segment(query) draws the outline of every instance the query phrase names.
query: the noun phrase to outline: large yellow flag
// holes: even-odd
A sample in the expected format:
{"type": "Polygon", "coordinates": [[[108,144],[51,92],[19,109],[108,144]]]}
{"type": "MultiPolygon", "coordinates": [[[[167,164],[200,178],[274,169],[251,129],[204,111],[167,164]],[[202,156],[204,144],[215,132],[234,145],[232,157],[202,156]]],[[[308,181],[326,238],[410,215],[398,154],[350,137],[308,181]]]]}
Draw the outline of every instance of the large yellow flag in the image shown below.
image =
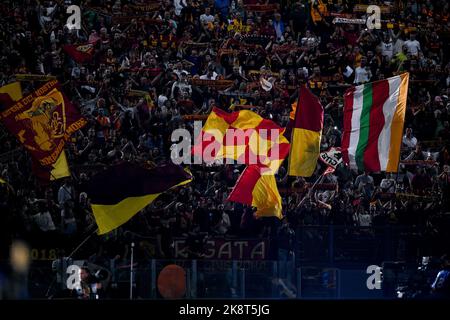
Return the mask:
{"type": "MultiPolygon", "coordinates": [[[[20,82],[14,82],[0,88],[0,95],[6,95],[13,101],[10,102],[15,102],[21,99],[22,97],[22,93],[21,86],[20,82]]],[[[4,98],[1,100],[4,101],[5,105],[7,104],[4,98]]],[[[5,96],[6,100],[9,99],[5,96]]]]}
{"type": "Polygon", "coordinates": [[[228,198],[229,201],[237,202],[250,205],[257,208],[256,215],[258,217],[265,217],[274,216],[280,219],[282,218],[282,204],[281,197],[278,190],[274,174],[268,175],[261,174],[264,167],[256,165],[249,165],[244,171],[240,177],[228,198]]]}

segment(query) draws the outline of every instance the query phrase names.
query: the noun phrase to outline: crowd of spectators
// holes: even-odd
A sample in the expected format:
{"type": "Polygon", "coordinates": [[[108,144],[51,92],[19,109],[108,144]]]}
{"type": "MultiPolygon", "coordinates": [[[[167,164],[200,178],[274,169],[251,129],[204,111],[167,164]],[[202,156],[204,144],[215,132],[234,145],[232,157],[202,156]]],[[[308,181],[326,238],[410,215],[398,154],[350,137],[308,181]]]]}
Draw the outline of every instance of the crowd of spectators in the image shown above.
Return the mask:
{"type": "MultiPolygon", "coordinates": [[[[289,250],[291,229],[312,225],[375,226],[406,226],[420,228],[422,237],[428,239],[420,254],[442,254],[448,242],[449,212],[449,107],[450,66],[449,59],[449,3],[444,0],[370,1],[388,8],[389,12],[382,11],[382,29],[367,29],[365,24],[346,24],[332,23],[338,12],[342,17],[361,18],[367,15],[355,9],[353,1],[192,0],[136,1],[119,0],[51,1],[9,0],[0,3],[0,85],[14,81],[16,74],[56,75],[64,92],[88,120],[88,125],[76,133],[65,148],[72,174],[71,178],[43,184],[32,175],[30,156],[4,127],[0,126],[0,177],[10,184],[1,186],[0,201],[2,243],[20,237],[35,241],[54,238],[66,245],[66,254],[96,229],[85,186],[91,176],[106,166],[122,161],[129,161],[155,167],[170,161],[171,133],[176,128],[193,129],[193,120],[186,120],[186,115],[208,115],[214,106],[229,111],[246,107],[282,126],[286,126],[299,84],[305,84],[320,98],[325,110],[321,150],[340,146],[343,121],[343,92],[352,85],[383,79],[402,72],[411,73],[401,159],[410,161],[400,165],[398,174],[355,172],[342,165],[332,174],[326,176],[314,191],[310,187],[325,169],[320,161],[312,178],[287,177],[285,163],[276,176],[283,202],[283,212],[289,222],[289,229],[274,218],[255,219],[253,208],[225,201],[244,165],[190,165],[195,180],[187,186],[164,194],[125,225],[80,250],[80,254],[89,255],[95,263],[102,264],[100,259],[129,257],[129,239],[156,238],[154,250],[140,245],[138,252],[143,257],[171,258],[173,254],[172,240],[175,236],[192,237],[199,235],[238,237],[267,237],[280,240],[280,249],[289,250]],[[92,59],[78,64],[64,49],[64,45],[94,43],[92,59]],[[65,26],[68,15],[64,7],[70,4],[81,5],[82,30],[69,30],[65,26]],[[232,80],[232,86],[204,85],[199,80],[232,80]]],[[[43,82],[21,82],[24,95],[38,88],[43,82]]]]}

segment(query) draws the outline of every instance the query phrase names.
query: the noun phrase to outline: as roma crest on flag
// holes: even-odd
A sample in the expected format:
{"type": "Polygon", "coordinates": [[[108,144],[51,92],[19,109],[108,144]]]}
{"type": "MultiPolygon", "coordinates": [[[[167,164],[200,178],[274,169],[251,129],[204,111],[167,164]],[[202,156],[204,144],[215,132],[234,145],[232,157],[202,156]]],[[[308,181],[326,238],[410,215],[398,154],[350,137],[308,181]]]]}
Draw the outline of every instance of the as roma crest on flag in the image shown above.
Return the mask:
{"type": "Polygon", "coordinates": [[[18,139],[31,154],[41,165],[46,166],[55,163],[62,151],[66,142],[72,134],[84,126],[87,122],[70,102],[65,95],[61,92],[57,81],[53,80],[48,82],[31,94],[21,99],[0,113],[0,118],[9,131],[15,135],[18,139]]]}

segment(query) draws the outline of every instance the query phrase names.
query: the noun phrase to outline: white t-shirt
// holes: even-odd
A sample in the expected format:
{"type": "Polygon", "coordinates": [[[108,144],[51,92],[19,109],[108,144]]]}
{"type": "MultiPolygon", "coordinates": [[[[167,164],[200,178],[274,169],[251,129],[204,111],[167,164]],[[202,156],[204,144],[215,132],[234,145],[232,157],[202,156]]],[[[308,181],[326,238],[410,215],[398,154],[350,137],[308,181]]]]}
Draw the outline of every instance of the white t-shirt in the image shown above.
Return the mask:
{"type": "Polygon", "coordinates": [[[386,178],[381,181],[380,186],[384,193],[385,192],[389,193],[393,193],[395,192],[395,188],[396,184],[394,179],[388,179],[386,178]]]}
{"type": "Polygon", "coordinates": [[[355,76],[354,83],[356,84],[368,82],[371,76],[371,74],[370,70],[366,70],[365,66],[364,68],[359,66],[355,70],[355,76]]]}
{"type": "Polygon", "coordinates": [[[316,37],[303,37],[301,40],[301,45],[310,48],[315,46],[320,43],[320,40],[316,37]]]}
{"type": "Polygon", "coordinates": [[[420,49],[420,43],[416,40],[410,41],[412,40],[408,40],[404,43],[407,47],[409,55],[410,54],[414,56],[417,56],[420,49]]]}
{"type": "Polygon", "coordinates": [[[207,23],[214,22],[214,16],[210,14],[211,15],[202,14],[200,17],[200,21],[202,24],[206,22],[207,23]]]}
{"type": "Polygon", "coordinates": [[[399,39],[397,39],[394,44],[394,51],[393,53],[394,55],[400,52],[401,52],[404,42],[403,40],[399,39]]]}
{"type": "Polygon", "coordinates": [[[163,104],[164,106],[165,101],[169,100],[168,99],[166,96],[161,94],[160,96],[159,94],[158,101],[158,107],[162,108],[163,104]]]}
{"type": "Polygon", "coordinates": [[[216,79],[218,75],[216,72],[213,72],[213,74],[211,78],[209,78],[207,74],[200,76],[200,79],[203,80],[216,80],[216,79]]]}
{"type": "Polygon", "coordinates": [[[184,71],[184,73],[189,74],[186,70],[183,69],[183,70],[174,69],[173,71],[177,76],[180,80],[181,76],[181,75],[184,71]]]}
{"type": "Polygon", "coordinates": [[[359,214],[358,218],[359,222],[359,225],[363,227],[367,227],[371,225],[372,219],[370,215],[365,213],[363,214],[359,214]]]}
{"type": "Polygon", "coordinates": [[[393,58],[394,45],[392,41],[391,41],[387,43],[383,42],[381,42],[381,46],[382,56],[387,56],[389,60],[393,58]]]}
{"type": "Polygon", "coordinates": [[[175,89],[178,87],[180,91],[189,96],[190,96],[192,92],[192,88],[189,84],[176,81],[176,82],[173,83],[171,92],[171,96],[173,97],[175,92],[175,89]]]}
{"type": "Polygon", "coordinates": [[[403,137],[403,145],[404,145],[409,148],[415,148],[417,143],[417,139],[413,136],[410,138],[408,138],[405,134],[403,137]]]}
{"type": "Polygon", "coordinates": [[[186,7],[187,5],[185,0],[174,0],[175,13],[178,17],[181,13],[182,8],[183,10],[183,7],[186,7]]]}
{"type": "Polygon", "coordinates": [[[45,232],[48,231],[52,231],[56,229],[54,223],[50,214],[47,210],[46,212],[37,214],[32,216],[32,218],[39,228],[40,230],[45,232]]]}
{"type": "Polygon", "coordinates": [[[222,219],[218,228],[218,232],[222,234],[225,234],[228,230],[231,225],[231,222],[228,214],[224,212],[222,215],[222,219]]]}

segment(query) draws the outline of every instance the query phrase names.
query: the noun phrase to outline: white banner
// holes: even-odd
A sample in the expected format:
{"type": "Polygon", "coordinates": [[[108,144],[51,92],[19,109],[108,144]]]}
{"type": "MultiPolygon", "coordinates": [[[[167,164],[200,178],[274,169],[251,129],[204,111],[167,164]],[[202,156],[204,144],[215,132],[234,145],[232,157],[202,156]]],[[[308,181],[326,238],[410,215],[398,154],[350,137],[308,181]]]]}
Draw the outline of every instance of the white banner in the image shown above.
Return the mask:
{"type": "Polygon", "coordinates": [[[341,149],[339,148],[331,147],[330,149],[324,152],[320,153],[319,158],[326,164],[330,167],[334,168],[334,169],[342,162],[342,158],[341,149]]]}

